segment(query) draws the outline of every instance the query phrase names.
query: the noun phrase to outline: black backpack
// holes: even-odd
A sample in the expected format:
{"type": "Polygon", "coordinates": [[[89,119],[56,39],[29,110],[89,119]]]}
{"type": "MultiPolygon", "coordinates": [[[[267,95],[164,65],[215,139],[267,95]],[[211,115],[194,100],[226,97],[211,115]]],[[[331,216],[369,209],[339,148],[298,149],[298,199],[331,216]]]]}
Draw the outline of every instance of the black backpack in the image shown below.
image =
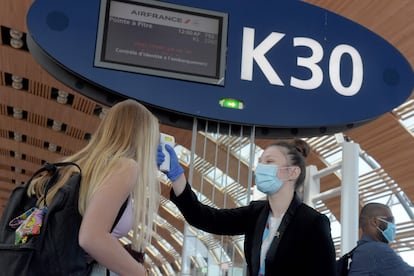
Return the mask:
{"type": "Polygon", "coordinates": [[[352,249],[352,250],[345,254],[336,261],[337,276],[347,276],[349,271],[350,266],[352,259],[353,254],[357,246],[352,249]]]}
{"type": "Polygon", "coordinates": [[[88,275],[92,268],[93,262],[79,245],[78,238],[82,217],[78,211],[78,197],[81,179],[80,167],[76,164],[71,162],[64,162],[60,163],[47,163],[36,172],[27,183],[14,189],[11,194],[0,221],[0,276],[7,276],[21,275],[28,276],[51,275],[55,276],[60,275],[64,276],[73,275],[88,275]],[[29,238],[26,243],[15,244],[15,230],[9,226],[10,221],[36,205],[37,200],[35,196],[27,197],[27,189],[33,178],[46,171],[51,175],[45,189],[45,194],[54,185],[59,177],[59,169],[67,166],[76,166],[80,172],[73,174],[69,179],[57,192],[47,208],[39,234],[29,238]]]}

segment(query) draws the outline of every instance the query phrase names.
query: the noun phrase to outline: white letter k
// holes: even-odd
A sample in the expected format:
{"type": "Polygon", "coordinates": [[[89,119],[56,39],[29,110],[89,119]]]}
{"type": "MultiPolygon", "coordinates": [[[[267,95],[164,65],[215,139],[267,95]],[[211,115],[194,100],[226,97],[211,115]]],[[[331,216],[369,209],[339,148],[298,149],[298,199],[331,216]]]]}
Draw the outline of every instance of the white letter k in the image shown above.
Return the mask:
{"type": "Polygon", "coordinates": [[[255,30],[251,28],[244,27],[243,30],[242,62],[241,65],[241,79],[246,80],[252,81],[253,69],[253,60],[255,60],[257,64],[271,84],[283,86],[284,85],[280,78],[273,68],[264,55],[276,44],[285,36],[285,34],[273,32],[254,49],[254,42],[255,30]]]}

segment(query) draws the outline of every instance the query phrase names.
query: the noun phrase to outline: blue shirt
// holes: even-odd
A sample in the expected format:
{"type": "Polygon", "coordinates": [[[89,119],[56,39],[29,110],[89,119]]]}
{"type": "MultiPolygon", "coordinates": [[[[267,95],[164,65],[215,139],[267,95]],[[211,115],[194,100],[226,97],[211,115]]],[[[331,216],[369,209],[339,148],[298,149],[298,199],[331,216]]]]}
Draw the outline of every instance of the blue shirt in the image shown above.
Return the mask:
{"type": "Polygon", "coordinates": [[[414,267],[409,265],[398,255],[394,251],[388,244],[374,240],[366,236],[363,236],[358,242],[358,246],[354,251],[350,267],[349,276],[369,275],[382,276],[405,276],[414,275],[414,267]]]}

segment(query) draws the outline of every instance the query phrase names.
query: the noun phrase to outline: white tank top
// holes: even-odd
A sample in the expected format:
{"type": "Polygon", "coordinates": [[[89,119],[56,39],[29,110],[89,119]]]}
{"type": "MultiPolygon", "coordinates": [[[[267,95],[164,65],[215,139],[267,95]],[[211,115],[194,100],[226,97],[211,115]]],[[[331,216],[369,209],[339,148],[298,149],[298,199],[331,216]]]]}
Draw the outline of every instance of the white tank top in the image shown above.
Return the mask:
{"type": "Polygon", "coordinates": [[[132,201],[131,197],[129,197],[126,208],[125,209],[123,213],[118,222],[114,228],[111,234],[117,238],[120,238],[125,237],[132,228],[133,224],[133,210],[132,201]]]}

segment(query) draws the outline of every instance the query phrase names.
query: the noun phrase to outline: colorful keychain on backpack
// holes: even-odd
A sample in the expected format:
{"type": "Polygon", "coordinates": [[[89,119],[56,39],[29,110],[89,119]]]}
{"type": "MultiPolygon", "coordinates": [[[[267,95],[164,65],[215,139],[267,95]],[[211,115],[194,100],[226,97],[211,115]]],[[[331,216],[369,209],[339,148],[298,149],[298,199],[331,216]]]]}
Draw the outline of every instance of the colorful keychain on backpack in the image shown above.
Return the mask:
{"type": "Polygon", "coordinates": [[[9,226],[16,229],[15,244],[24,243],[28,242],[28,238],[34,235],[39,235],[42,224],[44,215],[47,210],[46,206],[40,209],[34,207],[26,211],[22,214],[10,221],[9,226]]]}

